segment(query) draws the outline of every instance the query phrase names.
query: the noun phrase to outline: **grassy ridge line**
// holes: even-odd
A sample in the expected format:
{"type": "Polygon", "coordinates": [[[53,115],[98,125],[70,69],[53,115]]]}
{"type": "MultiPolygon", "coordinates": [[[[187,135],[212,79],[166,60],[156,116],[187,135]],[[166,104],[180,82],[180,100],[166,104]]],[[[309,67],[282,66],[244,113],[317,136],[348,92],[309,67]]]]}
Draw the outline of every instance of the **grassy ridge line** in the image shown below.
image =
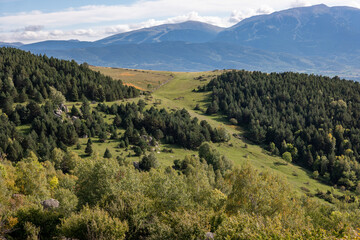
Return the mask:
{"type": "MultiPolygon", "coordinates": [[[[226,118],[222,116],[210,116],[206,115],[201,111],[197,111],[193,110],[197,103],[204,112],[209,101],[209,93],[200,93],[192,92],[197,86],[206,84],[213,77],[224,72],[222,71],[213,71],[211,72],[174,73],[174,78],[166,84],[162,86],[152,94],[155,99],[160,99],[161,103],[158,107],[170,110],[186,108],[193,117],[197,117],[200,121],[205,120],[209,122],[214,127],[223,127],[231,134],[242,134],[242,129],[236,126],[229,124],[226,118]],[[200,76],[203,80],[194,80],[200,76]]],[[[234,162],[235,165],[240,165],[247,161],[259,169],[267,169],[276,173],[288,179],[289,183],[299,192],[304,192],[299,188],[304,187],[309,189],[311,193],[315,193],[317,189],[324,191],[331,190],[331,187],[311,178],[311,172],[293,164],[283,165],[276,165],[277,162],[284,162],[281,158],[268,155],[260,146],[252,144],[244,139],[240,139],[233,137],[228,143],[214,144],[220,153],[225,155],[234,162]],[[247,144],[247,148],[244,148],[245,144],[247,144]]],[[[196,152],[174,148],[175,152],[173,155],[160,153],[157,156],[163,166],[167,166],[172,165],[172,161],[177,158],[182,158],[186,155],[191,154],[196,154],[196,152]]],[[[152,75],[153,71],[142,71],[141,75],[134,76],[133,80],[139,84],[146,79],[145,73],[152,75]]],[[[100,67],[101,72],[108,75],[114,69],[106,68],[106,72],[102,72],[100,67]]],[[[105,146],[99,146],[99,150],[105,150],[105,146]]],[[[170,73],[164,72],[165,76],[170,73]]],[[[129,158],[135,160],[138,158],[129,158]]],[[[339,191],[335,190],[336,194],[339,191]]],[[[127,69],[125,71],[132,71],[127,69]]]]}

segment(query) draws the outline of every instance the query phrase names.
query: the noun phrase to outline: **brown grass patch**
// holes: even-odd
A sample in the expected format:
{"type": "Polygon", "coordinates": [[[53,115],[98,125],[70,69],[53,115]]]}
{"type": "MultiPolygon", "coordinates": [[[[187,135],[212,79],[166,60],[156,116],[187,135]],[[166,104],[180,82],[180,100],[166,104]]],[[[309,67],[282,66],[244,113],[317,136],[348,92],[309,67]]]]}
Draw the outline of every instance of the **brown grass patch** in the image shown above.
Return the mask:
{"type": "Polygon", "coordinates": [[[121,76],[134,76],[136,75],[128,72],[124,72],[119,74],[121,76]]]}
{"type": "Polygon", "coordinates": [[[173,74],[170,72],[155,71],[141,70],[118,68],[100,67],[90,66],[91,70],[99,71],[103,74],[111,77],[116,80],[121,80],[125,84],[129,86],[133,86],[141,90],[146,90],[151,91],[157,88],[166,82],[173,78],[173,74]]]}
{"type": "Polygon", "coordinates": [[[146,91],[146,90],[142,88],[131,83],[122,83],[127,86],[131,86],[137,89],[144,91],[146,91]]]}

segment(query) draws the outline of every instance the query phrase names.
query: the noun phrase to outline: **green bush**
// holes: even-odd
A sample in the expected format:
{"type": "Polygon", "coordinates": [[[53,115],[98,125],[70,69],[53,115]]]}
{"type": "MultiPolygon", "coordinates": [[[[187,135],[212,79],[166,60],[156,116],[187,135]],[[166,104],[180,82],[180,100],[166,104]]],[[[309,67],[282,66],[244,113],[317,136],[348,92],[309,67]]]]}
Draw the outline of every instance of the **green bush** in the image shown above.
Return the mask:
{"type": "Polygon", "coordinates": [[[81,239],[112,240],[120,240],[125,238],[125,234],[128,229],[127,222],[121,222],[119,219],[110,217],[107,212],[97,207],[92,209],[86,206],[78,213],[73,213],[67,218],[63,219],[59,228],[63,236],[69,238],[81,239]]]}
{"type": "Polygon", "coordinates": [[[292,156],[290,152],[284,152],[282,155],[282,157],[285,161],[290,162],[292,162],[292,156]]]}
{"type": "Polygon", "coordinates": [[[33,207],[28,207],[20,208],[15,214],[15,218],[16,216],[18,222],[14,228],[14,231],[9,235],[15,239],[27,239],[25,237],[33,234],[38,235],[39,239],[51,239],[55,236],[59,236],[58,235],[57,225],[60,223],[60,219],[64,216],[63,215],[53,210],[43,210],[42,207],[37,206],[33,207]]]}

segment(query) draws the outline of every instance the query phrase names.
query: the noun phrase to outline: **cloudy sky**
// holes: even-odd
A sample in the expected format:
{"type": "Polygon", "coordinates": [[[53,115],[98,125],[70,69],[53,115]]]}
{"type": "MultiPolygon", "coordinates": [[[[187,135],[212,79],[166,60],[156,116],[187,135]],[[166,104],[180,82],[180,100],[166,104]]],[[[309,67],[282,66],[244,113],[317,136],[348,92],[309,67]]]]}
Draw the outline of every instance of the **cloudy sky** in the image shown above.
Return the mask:
{"type": "Polygon", "coordinates": [[[360,8],[360,0],[250,0],[132,0],[109,0],[103,1],[95,0],[0,0],[0,42],[19,42],[28,43],[46,40],[74,39],[92,41],[117,33],[167,23],[175,23],[190,20],[197,20],[224,27],[230,26],[247,17],[260,14],[265,14],[294,7],[315,5],[323,3],[329,6],[350,6],[360,8]]]}

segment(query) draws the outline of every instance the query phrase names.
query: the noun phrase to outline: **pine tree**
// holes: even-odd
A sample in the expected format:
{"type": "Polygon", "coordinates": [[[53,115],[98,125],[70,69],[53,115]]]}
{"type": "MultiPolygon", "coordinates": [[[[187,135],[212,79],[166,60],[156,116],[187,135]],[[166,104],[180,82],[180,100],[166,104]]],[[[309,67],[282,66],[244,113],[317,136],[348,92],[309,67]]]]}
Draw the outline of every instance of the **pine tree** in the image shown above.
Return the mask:
{"type": "Polygon", "coordinates": [[[117,133],[116,128],[111,128],[111,137],[109,138],[113,139],[117,139],[118,138],[118,134],[117,133]]]}
{"type": "Polygon", "coordinates": [[[105,142],[107,139],[107,133],[105,131],[101,131],[98,136],[99,136],[99,141],[101,142],[105,142]]]}
{"type": "Polygon", "coordinates": [[[11,115],[12,111],[13,113],[13,104],[14,102],[12,97],[11,96],[7,96],[5,99],[5,100],[2,105],[3,107],[3,112],[7,114],[8,116],[11,115]]]}
{"type": "Polygon", "coordinates": [[[120,116],[117,114],[116,115],[113,121],[113,125],[117,127],[120,127],[121,125],[122,120],[120,116]]]}
{"type": "Polygon", "coordinates": [[[107,147],[104,153],[104,158],[111,158],[112,156],[112,155],[109,150],[107,147]]]}
{"type": "Polygon", "coordinates": [[[140,156],[141,155],[143,151],[142,150],[139,146],[135,146],[134,149],[135,156],[140,156]]]}
{"type": "Polygon", "coordinates": [[[21,92],[18,97],[18,101],[21,103],[26,102],[28,99],[28,97],[26,93],[25,88],[21,91],[21,92]]]}
{"type": "Polygon", "coordinates": [[[71,109],[71,115],[74,116],[80,116],[80,112],[79,111],[75,106],[74,104],[71,109]]]}
{"type": "Polygon", "coordinates": [[[91,155],[93,152],[92,146],[92,142],[90,138],[89,139],[87,143],[87,145],[85,149],[85,153],[88,155],[91,155]]]}
{"type": "Polygon", "coordinates": [[[148,155],[143,157],[142,159],[139,163],[139,168],[144,171],[150,171],[151,168],[157,168],[158,166],[158,162],[154,153],[152,153],[148,155]]]}
{"type": "Polygon", "coordinates": [[[82,105],[80,109],[81,110],[83,119],[87,119],[90,118],[91,115],[90,110],[90,105],[88,101],[86,100],[84,100],[82,105]]]}

